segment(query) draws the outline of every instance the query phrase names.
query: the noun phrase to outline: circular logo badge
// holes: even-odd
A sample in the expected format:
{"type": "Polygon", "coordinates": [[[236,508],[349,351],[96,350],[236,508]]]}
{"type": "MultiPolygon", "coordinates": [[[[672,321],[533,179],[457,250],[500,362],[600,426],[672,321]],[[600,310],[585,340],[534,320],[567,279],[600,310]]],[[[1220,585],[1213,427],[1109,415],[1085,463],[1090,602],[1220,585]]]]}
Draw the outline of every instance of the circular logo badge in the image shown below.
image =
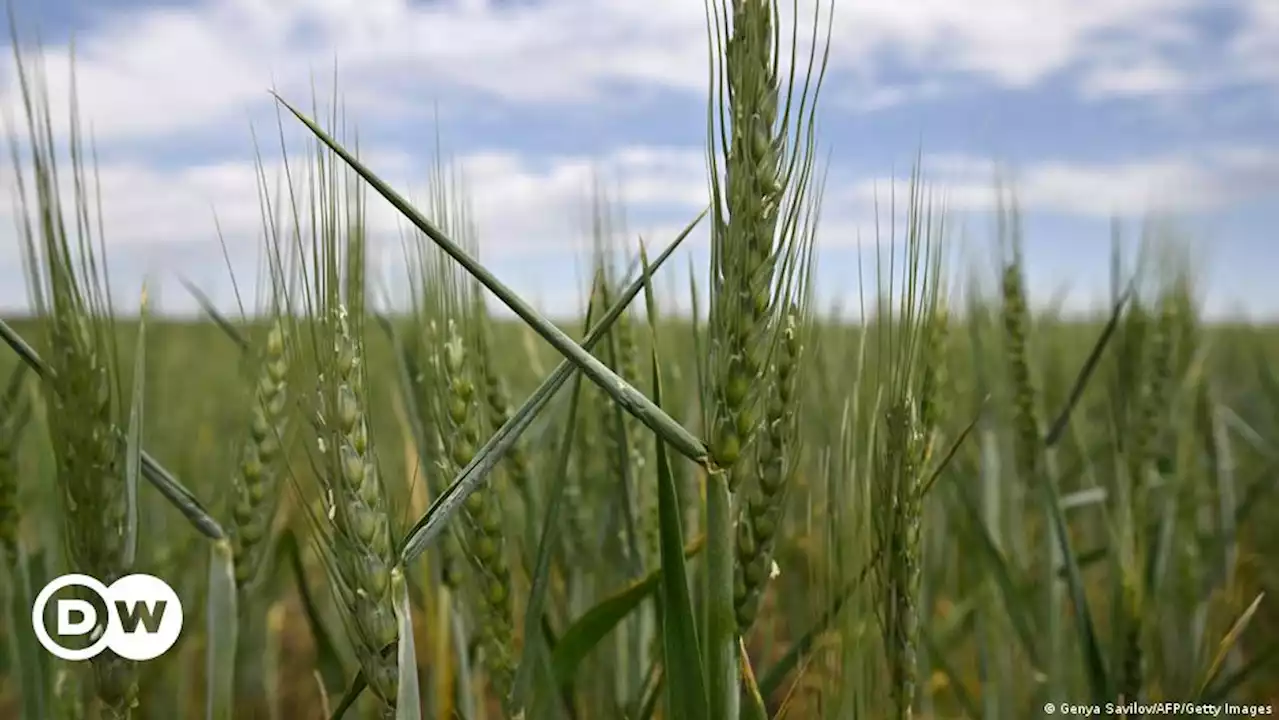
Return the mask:
{"type": "Polygon", "coordinates": [[[51,654],[68,661],[88,660],[108,649],[125,659],[143,661],[159,657],[174,645],[181,633],[183,618],[181,602],[171,586],[155,576],[144,574],[126,575],[108,586],[93,577],[81,574],[68,574],[54,579],[41,590],[33,603],[32,623],[37,639],[51,654]],[[57,634],[61,637],[88,636],[92,642],[85,648],[68,648],[55,641],[46,625],[45,611],[52,600],[55,609],[57,634]],[[55,593],[72,585],[89,589],[100,598],[105,609],[105,627],[95,604],[83,599],[52,599],[55,593]]]}

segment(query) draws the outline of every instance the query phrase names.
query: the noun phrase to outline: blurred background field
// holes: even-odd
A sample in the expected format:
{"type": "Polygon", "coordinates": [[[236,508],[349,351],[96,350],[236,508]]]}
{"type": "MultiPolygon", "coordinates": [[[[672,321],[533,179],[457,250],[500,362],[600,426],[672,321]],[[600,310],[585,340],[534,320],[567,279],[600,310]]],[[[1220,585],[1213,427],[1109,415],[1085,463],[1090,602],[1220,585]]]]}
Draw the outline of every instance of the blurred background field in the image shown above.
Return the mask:
{"type": "MultiPolygon", "coordinates": [[[[1276,703],[1276,326],[1199,322],[1191,305],[1163,318],[1153,303],[1127,311],[1096,378],[1090,383],[1058,450],[1062,494],[1101,637],[1110,638],[1108,601],[1115,571],[1107,567],[1108,526],[1098,494],[1115,481],[1134,431],[1115,427],[1118,406],[1134,386],[1121,378],[1123,349],[1150,333],[1175,331],[1179,340],[1167,356],[1142,361],[1169,366],[1152,449],[1168,538],[1152,526],[1151,541],[1168,553],[1160,591],[1149,598],[1145,616],[1151,620],[1148,697],[1183,700],[1231,624],[1259,593],[1267,594],[1218,681],[1256,665],[1220,695],[1236,703],[1276,703]]],[[[952,437],[976,416],[983,418],[929,496],[924,524],[925,558],[921,705],[923,717],[958,717],[986,706],[1028,708],[1035,697],[1082,697],[1081,660],[1072,656],[1029,661],[1011,616],[1023,617],[1038,644],[1046,638],[1039,601],[1046,578],[1044,521],[1028,484],[989,466],[1007,467],[1014,440],[997,305],[988,302],[952,319],[947,348],[939,356],[947,382],[942,407],[952,437]],[[996,579],[1008,575],[1011,590],[996,588],[996,579]]],[[[830,321],[818,333],[803,423],[809,446],[775,559],[779,569],[750,645],[766,670],[817,621],[855,571],[847,537],[866,517],[840,497],[875,479],[833,467],[831,450],[849,441],[848,412],[859,403],[858,379],[876,359],[859,360],[860,324],[830,321]]],[[[145,447],[224,517],[247,400],[239,350],[222,329],[207,321],[151,320],[147,342],[147,418],[145,447]]],[[[282,561],[268,612],[272,706],[283,717],[314,717],[320,710],[315,639],[289,569],[282,561]]],[[[406,520],[419,516],[428,504],[406,423],[395,357],[384,333],[369,331],[372,433],[380,440],[379,460],[406,520]]],[[[590,578],[588,594],[603,597],[633,580],[617,560],[607,521],[615,493],[600,469],[577,459],[566,481],[587,489],[571,510],[582,533],[563,571],[590,578]]],[[[1032,361],[1046,414],[1062,405],[1106,320],[1061,319],[1045,314],[1034,319],[1032,361]]],[[[184,598],[198,598],[205,560],[203,540],[148,487],[142,495],[145,566],[180,582],[184,598]]],[[[176,655],[146,667],[141,717],[187,716],[202,704],[202,607],[194,602],[176,655]]],[[[19,535],[30,548],[57,548],[49,453],[38,411],[16,446],[19,535]]],[[[818,641],[812,655],[771,700],[780,705],[791,687],[794,718],[835,706],[848,681],[837,650],[866,619],[847,610],[818,641]]],[[[556,353],[516,322],[497,322],[495,357],[515,399],[525,397],[557,362],[556,353]]],[[[692,336],[687,321],[666,320],[661,325],[665,389],[678,416],[696,426],[692,336]]],[[[586,665],[587,678],[577,688],[585,717],[610,717],[616,657],[602,647],[586,665]]],[[[565,417],[562,401],[552,419],[534,426],[525,443],[541,488],[556,483],[554,438],[565,417]]],[[[429,620],[423,619],[418,643],[424,678],[438,671],[429,620]]],[[[581,448],[608,445],[606,422],[585,423],[581,448]]],[[[328,600],[313,559],[307,581],[318,604],[328,600]]],[[[2,692],[12,717],[18,688],[10,671],[2,692]]],[[[120,342],[128,368],[133,329],[122,320],[120,342]]],[[[0,372],[7,378],[17,358],[0,354],[0,372]]],[[[16,319],[13,327],[34,337],[34,320],[16,319]]],[[[555,615],[567,623],[571,603],[563,596],[555,615]]],[[[305,456],[294,450],[294,468],[306,474],[305,456]]],[[[1063,607],[1061,623],[1071,624],[1071,610],[1063,607]]]]}

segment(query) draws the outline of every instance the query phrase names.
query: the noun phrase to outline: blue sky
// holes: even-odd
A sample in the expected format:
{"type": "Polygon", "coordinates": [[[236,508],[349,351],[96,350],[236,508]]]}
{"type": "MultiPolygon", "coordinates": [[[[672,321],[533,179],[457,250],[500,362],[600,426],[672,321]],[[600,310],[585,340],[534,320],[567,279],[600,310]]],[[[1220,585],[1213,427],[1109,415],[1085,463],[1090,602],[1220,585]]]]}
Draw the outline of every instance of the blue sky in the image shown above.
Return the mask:
{"type": "MultiPolygon", "coordinates": [[[[275,113],[267,88],[306,105],[314,76],[326,96],[336,59],[348,116],[360,129],[362,154],[377,172],[412,192],[423,190],[439,130],[446,151],[467,173],[484,257],[508,283],[555,314],[575,309],[594,171],[611,184],[626,213],[626,230],[654,245],[673,235],[708,200],[705,161],[707,45],[703,4],[686,0],[323,0],[16,1],[22,38],[41,36],[55,108],[65,108],[69,42],[74,36],[81,113],[97,139],[108,249],[117,292],[133,294],[146,276],[158,287],[163,310],[188,311],[193,305],[174,278],[188,276],[226,306],[233,297],[212,217],[216,211],[238,281],[252,285],[260,245],[251,125],[263,137],[268,163],[276,166],[275,113]]],[[[855,302],[858,258],[874,235],[874,202],[907,176],[919,150],[927,179],[948,201],[955,256],[983,261],[990,256],[996,166],[1009,177],[1023,207],[1029,284],[1041,301],[1064,293],[1069,308],[1093,308],[1106,299],[1111,216],[1119,215],[1134,238],[1145,216],[1169,217],[1171,234],[1193,242],[1206,308],[1214,314],[1276,318],[1280,283],[1277,3],[1264,0],[836,0],[830,66],[820,117],[821,149],[831,157],[818,245],[823,296],[855,302]]],[[[27,302],[10,207],[0,228],[0,307],[18,308],[27,302]]],[[[370,223],[394,257],[395,213],[374,200],[370,223]]],[[[0,107],[15,108],[14,72],[7,47],[0,71],[0,107]]],[[[705,235],[695,235],[690,252],[696,268],[705,264],[705,235]]],[[[7,166],[0,178],[11,193],[14,178],[7,166]]],[[[288,123],[290,142],[302,136],[288,123]]]]}

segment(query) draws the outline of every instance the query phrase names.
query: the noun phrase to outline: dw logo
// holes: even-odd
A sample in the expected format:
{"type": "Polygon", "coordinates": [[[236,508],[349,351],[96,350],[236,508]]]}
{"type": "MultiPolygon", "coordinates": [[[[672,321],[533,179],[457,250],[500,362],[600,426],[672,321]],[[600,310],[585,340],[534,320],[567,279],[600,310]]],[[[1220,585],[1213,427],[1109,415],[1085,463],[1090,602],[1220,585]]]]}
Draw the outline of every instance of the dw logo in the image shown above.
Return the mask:
{"type": "Polygon", "coordinates": [[[71,574],[58,577],[44,587],[35,600],[32,612],[33,629],[41,645],[55,656],[70,661],[91,659],[107,648],[126,660],[142,661],[153,659],[163,654],[175,644],[182,630],[183,613],[180,601],[173,589],[161,579],[147,574],[133,574],[122,577],[108,587],[93,577],[80,574],[71,574]],[[81,586],[97,594],[105,608],[106,624],[103,628],[95,604],[83,599],[61,598],[54,601],[57,634],[62,637],[81,636],[91,641],[86,648],[70,648],[62,645],[52,637],[46,625],[45,611],[56,592],[71,586],[81,586]]]}

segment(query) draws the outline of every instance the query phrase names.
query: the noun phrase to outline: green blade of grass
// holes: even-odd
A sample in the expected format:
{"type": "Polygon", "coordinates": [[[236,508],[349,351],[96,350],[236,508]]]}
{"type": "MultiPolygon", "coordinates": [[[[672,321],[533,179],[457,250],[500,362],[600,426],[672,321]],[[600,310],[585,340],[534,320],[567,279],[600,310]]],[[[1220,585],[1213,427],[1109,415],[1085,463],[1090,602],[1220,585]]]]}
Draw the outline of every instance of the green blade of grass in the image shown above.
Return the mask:
{"type": "Polygon", "coordinates": [[[479,717],[475,707],[477,700],[474,693],[469,690],[473,687],[473,662],[468,650],[464,620],[456,604],[450,610],[450,624],[456,667],[456,675],[455,680],[457,700],[457,712],[464,718],[472,718],[479,717]]]}
{"type": "Polygon", "coordinates": [[[330,720],[341,720],[346,715],[347,711],[354,707],[358,701],[360,696],[367,687],[367,680],[363,674],[362,670],[357,670],[348,687],[338,704],[333,710],[330,720]]]}
{"type": "Polygon", "coordinates": [[[954,494],[959,500],[965,516],[970,535],[981,559],[992,574],[994,580],[1012,627],[1031,665],[1037,668],[1041,667],[1040,653],[1033,625],[1026,611],[1025,599],[1016,576],[1016,569],[993,539],[988,528],[982,519],[981,512],[971,497],[965,492],[958,490],[954,494]]]}
{"type": "MultiPolygon", "coordinates": [[[[551,557],[558,542],[561,525],[560,515],[568,483],[562,481],[555,484],[546,508],[524,620],[524,628],[535,628],[543,616],[549,584],[551,557]]],[[[518,711],[523,708],[536,664],[540,663],[542,654],[548,650],[543,633],[525,632],[526,639],[517,671],[512,697],[512,705],[518,711]]],[[[559,447],[555,477],[560,478],[567,477],[573,438],[576,434],[581,386],[581,376],[577,376],[572,390],[568,415],[559,447]]],[[[593,309],[589,303],[585,323],[589,327],[593,309]]]]}
{"type": "Polygon", "coordinates": [[[29,617],[38,587],[44,585],[43,555],[27,555],[20,550],[8,570],[11,574],[0,593],[6,602],[5,610],[11,654],[8,671],[12,675],[16,671],[21,696],[21,713],[19,717],[23,720],[43,720],[47,718],[50,690],[49,655],[38,643],[33,632],[25,631],[29,624],[23,620],[29,617]],[[16,627],[24,630],[15,632],[16,627]]]}
{"type": "Polygon", "coordinates": [[[1260,606],[1266,593],[1260,593],[1235,622],[1219,643],[1214,657],[1211,663],[1204,673],[1196,692],[1197,697],[1203,697],[1208,687],[1218,676],[1227,657],[1231,650],[1237,643],[1260,606]]]}
{"type": "Polygon", "coordinates": [[[1110,683],[1093,619],[1085,591],[1083,578],[1069,533],[1065,516],[1052,482],[1048,476],[1042,476],[1039,481],[1057,545],[1067,573],[1066,581],[1086,667],[1086,671],[1093,702],[1099,704],[1107,702],[1112,697],[1110,683]]]}
{"type": "Polygon", "coordinates": [[[649,717],[645,713],[650,712],[649,707],[651,703],[656,703],[656,697],[663,682],[663,666],[660,658],[655,657],[650,662],[644,677],[645,678],[636,696],[628,703],[625,717],[635,720],[649,717]]]}
{"type": "Polygon", "coordinates": [[[647,687],[643,700],[635,716],[637,720],[650,720],[656,712],[660,699],[664,696],[666,672],[660,665],[656,668],[657,674],[652,684],[647,687]]]}
{"type": "Polygon", "coordinates": [[[398,629],[396,646],[398,674],[396,713],[396,720],[419,720],[421,716],[420,697],[411,605],[408,590],[408,584],[402,571],[396,567],[391,574],[391,589],[398,629]]]}
{"type": "Polygon", "coordinates": [[[1274,642],[1265,648],[1259,651],[1245,664],[1235,672],[1224,677],[1222,681],[1213,685],[1200,695],[1198,702],[1209,704],[1217,704],[1223,702],[1234,691],[1255,674],[1265,669],[1275,670],[1274,663],[1277,657],[1278,647],[1274,642]]]}
{"type": "Polygon", "coordinates": [[[1108,321],[1079,372],[1063,408],[1044,436],[1043,444],[1047,447],[1055,446],[1068,425],[1072,412],[1082,398],[1088,382],[1099,363],[1105,350],[1119,325],[1124,309],[1132,290],[1132,283],[1115,302],[1108,321]]]}
{"type": "MultiPolygon", "coordinates": [[[[611,515],[612,521],[607,523],[605,533],[612,536],[620,532],[624,540],[621,562],[627,565],[627,573],[633,575],[643,571],[643,560],[640,552],[637,527],[637,509],[633,504],[635,479],[630,460],[632,456],[625,414],[621,408],[615,404],[609,414],[608,431],[612,439],[607,452],[613,455],[612,465],[617,473],[616,503],[612,503],[611,515]]],[[[606,337],[604,352],[608,366],[617,367],[619,352],[617,339],[611,334],[606,337]]],[[[607,294],[607,286],[602,284],[602,288],[607,294]]]]}
{"type": "MultiPolygon", "coordinates": [[[[693,720],[710,717],[705,675],[697,631],[697,622],[688,585],[687,569],[682,551],[683,532],[676,486],[665,442],[659,436],[656,440],[656,459],[659,511],[659,548],[661,560],[661,609],[664,664],[666,668],[668,707],[673,716],[693,720]]],[[[652,337],[651,343],[652,383],[655,402],[662,403],[662,389],[655,322],[656,312],[651,282],[645,281],[645,296],[648,320],[652,337]]],[[[646,278],[650,276],[647,258],[642,244],[641,256],[646,278]]]]}
{"type": "Polygon", "coordinates": [[[206,695],[206,720],[232,720],[235,716],[235,672],[238,622],[237,593],[231,547],[229,541],[221,540],[211,546],[207,606],[206,695]]]}
{"type": "Polygon", "coordinates": [[[242,353],[247,353],[250,349],[250,343],[231,321],[216,308],[208,296],[187,279],[181,277],[180,281],[200,306],[202,310],[228,338],[239,348],[242,353]]]}
{"type": "MultiPolygon", "coordinates": [[[[625,618],[643,604],[661,583],[662,570],[658,569],[594,605],[575,621],[558,639],[552,652],[552,668],[558,686],[562,687],[574,678],[581,663],[594,648],[625,618]]],[[[684,546],[684,555],[689,558],[702,550],[705,540],[702,536],[684,546]]]]}
{"type": "Polygon", "coordinates": [[[679,451],[699,464],[710,465],[707,449],[702,442],[638,391],[539,313],[436,227],[407,201],[315,123],[276,94],[276,99],[301,121],[316,137],[333,151],[422,232],[448,254],[566,358],[572,361],[590,379],[627,411],[673,445],[679,451]]]}
{"type": "Polygon", "coordinates": [[[739,637],[739,669],[743,703],[741,717],[745,720],[769,720],[764,700],[756,680],[754,671],[751,665],[749,654],[743,640],[739,637]]]}
{"type": "Polygon", "coordinates": [[[125,568],[132,568],[136,560],[138,525],[138,479],[141,463],[141,448],[144,419],[146,352],[146,331],[148,308],[147,289],[143,286],[135,350],[128,428],[126,439],[125,497],[126,521],[122,562],[125,568]]]}
{"type": "MultiPolygon", "coordinates": [[[[575,371],[575,365],[567,359],[562,361],[525,402],[485,443],[449,487],[432,504],[424,515],[410,530],[402,544],[400,555],[402,563],[407,566],[422,552],[459,509],[461,505],[480,485],[532,423],[537,415],[575,371]]],[[[613,324],[643,287],[644,277],[643,271],[641,277],[630,284],[583,341],[582,348],[589,351],[604,337],[613,324]]],[[[650,272],[656,271],[701,221],[706,212],[700,214],[676,237],[653,263],[650,272]]]]}
{"type": "MultiPolygon", "coordinates": [[[[213,540],[220,540],[226,538],[226,533],[217,521],[188,489],[144,450],[139,450],[142,474],[200,533],[213,540]]],[[[0,319],[0,336],[38,376],[45,377],[48,373],[48,367],[30,345],[8,324],[0,319]]]]}

